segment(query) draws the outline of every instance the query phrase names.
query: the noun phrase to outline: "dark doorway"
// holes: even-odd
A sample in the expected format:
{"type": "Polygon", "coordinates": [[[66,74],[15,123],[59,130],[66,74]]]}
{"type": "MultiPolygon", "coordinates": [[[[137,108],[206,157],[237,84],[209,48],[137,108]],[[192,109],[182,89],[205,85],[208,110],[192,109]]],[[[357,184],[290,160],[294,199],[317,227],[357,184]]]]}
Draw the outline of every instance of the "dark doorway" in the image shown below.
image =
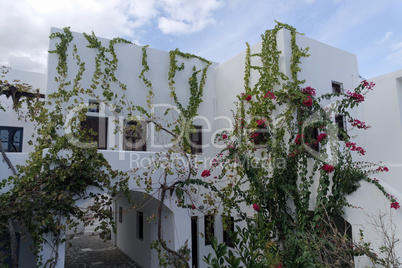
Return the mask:
{"type": "Polygon", "coordinates": [[[191,224],[192,242],[192,268],[198,268],[198,225],[197,227],[198,222],[198,218],[197,216],[193,216],[192,218],[191,216],[191,224]]]}

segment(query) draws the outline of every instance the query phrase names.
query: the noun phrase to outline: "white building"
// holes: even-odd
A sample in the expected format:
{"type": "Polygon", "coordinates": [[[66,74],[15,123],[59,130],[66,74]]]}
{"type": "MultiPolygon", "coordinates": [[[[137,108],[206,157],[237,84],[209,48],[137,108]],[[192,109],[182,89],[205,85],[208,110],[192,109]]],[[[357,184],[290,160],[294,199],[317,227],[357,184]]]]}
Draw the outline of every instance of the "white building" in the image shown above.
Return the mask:
{"type": "MultiPolygon", "coordinates": [[[[398,72],[385,77],[376,78],[377,88],[367,99],[368,103],[377,102],[381,110],[375,111],[368,104],[355,113],[357,117],[364,115],[362,119],[373,125],[366,136],[356,138],[367,150],[367,160],[377,162],[381,160],[390,167],[390,172],[383,175],[389,191],[399,197],[402,183],[397,179],[399,151],[395,149],[401,129],[400,96],[398,90],[402,90],[402,73],[398,72]],[[392,118],[393,131],[386,134],[387,140],[393,140],[392,145],[370,142],[384,139],[384,130],[391,126],[381,118],[392,118]],[[381,93],[383,87],[390,92],[386,95],[381,93]],[[389,150],[384,150],[385,146],[389,146],[389,150]]],[[[196,152],[198,160],[203,161],[198,174],[210,166],[210,161],[220,150],[214,144],[214,134],[230,128],[235,96],[244,92],[244,81],[245,51],[222,64],[213,63],[208,68],[202,103],[193,124],[203,129],[200,133],[204,147],[196,152]]],[[[157,239],[157,225],[155,220],[147,221],[157,211],[159,195],[150,196],[144,203],[144,188],[138,187],[134,178],[130,183],[131,197],[134,202],[130,203],[122,196],[115,199],[113,210],[117,224],[117,233],[111,236],[113,243],[143,267],[159,267],[156,250],[150,250],[151,242],[157,239]]],[[[115,170],[130,171],[134,168],[146,166],[162,152],[166,152],[170,137],[157,135],[151,126],[146,126],[141,135],[146,135],[145,144],[135,152],[125,146],[123,134],[113,132],[116,123],[112,119],[117,117],[121,123],[128,119],[128,111],[124,109],[114,113],[112,108],[104,105],[90,96],[84,94],[79,97],[86,103],[100,106],[88,112],[87,122],[91,121],[104,130],[99,129],[99,148],[115,170]]],[[[300,47],[309,47],[310,57],[302,59],[299,79],[306,79],[306,85],[317,89],[317,95],[333,92],[339,85],[344,89],[353,89],[360,83],[356,56],[306,37],[298,35],[297,42],[300,47]]],[[[187,241],[189,247],[192,251],[192,267],[207,267],[201,258],[213,251],[203,235],[205,222],[202,203],[193,202],[197,209],[178,208],[174,196],[169,196],[164,203],[162,218],[164,239],[171,248],[177,250],[187,241]]],[[[146,106],[148,89],[141,78],[142,64],[142,47],[129,44],[116,44],[115,51],[119,60],[116,77],[128,87],[124,97],[135,105],[146,106]]],[[[155,115],[164,118],[165,109],[175,105],[170,95],[168,72],[170,57],[168,52],[147,48],[149,72],[144,75],[152,82],[154,93],[155,115]]],[[[24,129],[19,142],[24,145],[18,152],[8,154],[13,164],[22,164],[31,148],[27,143],[29,134],[34,131],[32,126],[24,122],[18,121],[11,111],[7,111],[8,116],[0,119],[0,130],[5,133],[17,127],[24,129]]],[[[57,76],[56,67],[59,59],[56,54],[49,54],[47,81],[43,81],[46,75],[10,73],[10,77],[14,75],[49,94],[57,90],[58,85],[53,78],[57,76]]],[[[185,106],[189,104],[188,78],[191,77],[193,65],[200,71],[207,67],[206,63],[197,58],[185,59],[177,57],[179,64],[184,63],[185,69],[177,73],[175,86],[179,101],[185,106]]],[[[83,88],[90,87],[95,65],[96,49],[86,47],[88,42],[83,34],[73,33],[73,42],[77,47],[78,54],[86,65],[81,83],[83,88]]],[[[379,191],[362,182],[362,187],[350,197],[350,202],[369,210],[374,205],[379,208],[390,207],[379,191]]],[[[280,30],[277,35],[278,49],[282,51],[280,58],[280,70],[290,77],[290,33],[286,30],[280,30]]],[[[353,227],[353,232],[356,236],[364,224],[362,212],[347,208],[345,217],[353,227]]],[[[78,69],[71,44],[68,51],[69,80],[73,80],[78,69]]],[[[215,220],[214,232],[219,242],[223,241],[222,217],[217,216],[215,220]]],[[[160,174],[153,174],[153,186],[155,191],[161,186],[158,182],[160,174]]],[[[111,90],[122,97],[123,93],[116,84],[111,90]]],[[[54,49],[59,39],[50,39],[50,50],[54,49]]],[[[252,53],[258,52],[261,48],[261,42],[251,48],[252,53]]],[[[173,112],[165,120],[174,120],[180,114],[173,112]]],[[[252,73],[251,82],[255,83],[259,77],[252,73]]],[[[103,46],[108,46],[108,40],[101,39],[103,46]]],[[[5,163],[0,162],[2,170],[6,169],[5,163]]],[[[199,140],[200,136],[195,133],[194,141],[199,140]]],[[[1,174],[3,179],[12,174],[1,174]]],[[[63,267],[63,258],[57,267],[63,267]]],[[[362,266],[366,264],[363,260],[359,260],[362,266]]],[[[62,31],[53,28],[52,32],[62,31]]],[[[314,208],[314,200],[310,206],[314,208]]],[[[254,214],[250,207],[250,215],[254,214]]],[[[397,217],[402,217],[398,211],[397,217]]],[[[172,175],[169,180],[175,179],[172,175]]]]}

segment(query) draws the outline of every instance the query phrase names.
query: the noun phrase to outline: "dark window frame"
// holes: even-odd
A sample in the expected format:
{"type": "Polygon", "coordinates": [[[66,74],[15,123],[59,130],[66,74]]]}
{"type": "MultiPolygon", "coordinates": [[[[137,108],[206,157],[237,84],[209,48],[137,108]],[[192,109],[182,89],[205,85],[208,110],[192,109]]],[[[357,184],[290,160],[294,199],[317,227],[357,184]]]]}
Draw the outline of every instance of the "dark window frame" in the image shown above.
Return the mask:
{"type": "Polygon", "coordinates": [[[338,139],[342,141],[344,141],[345,137],[344,139],[343,133],[347,134],[347,127],[345,117],[343,114],[336,114],[335,117],[335,123],[338,128],[338,139]]]}
{"type": "MultiPolygon", "coordinates": [[[[0,141],[3,143],[7,143],[7,149],[3,144],[3,148],[5,152],[22,152],[23,140],[23,127],[16,127],[4,126],[0,126],[0,133],[3,131],[8,131],[8,135],[7,141],[0,141]],[[14,135],[15,135],[17,131],[20,131],[20,136],[18,141],[13,141],[14,135]],[[10,150],[10,148],[14,148],[14,150],[10,150]],[[20,145],[15,145],[17,143],[20,145]]],[[[1,136],[0,134],[0,138],[1,140],[1,136]]]]}
{"type": "Polygon", "coordinates": [[[136,235],[137,239],[142,240],[143,240],[144,236],[144,217],[143,212],[139,211],[137,211],[136,216],[136,235]]]}
{"type": "Polygon", "coordinates": [[[123,127],[123,150],[128,151],[147,151],[147,124],[144,122],[137,120],[124,120],[123,127]],[[136,125],[133,128],[132,125],[136,125]]]}
{"type": "MultiPolygon", "coordinates": [[[[12,267],[11,253],[10,244],[9,246],[10,240],[10,236],[8,232],[0,232],[0,255],[7,257],[1,261],[0,259],[0,264],[7,265],[7,267],[12,267]]],[[[15,234],[17,242],[17,249],[16,251],[17,257],[18,260],[20,256],[21,238],[21,233],[17,232],[15,232],[15,234]]]]}
{"type": "Polygon", "coordinates": [[[85,121],[81,121],[81,129],[82,129],[86,128],[87,130],[91,129],[92,131],[96,133],[97,134],[89,134],[91,140],[96,142],[98,147],[98,149],[107,149],[108,126],[108,118],[104,117],[92,116],[87,116],[85,121]],[[98,131],[100,127],[103,131],[98,131]]]}
{"type": "Polygon", "coordinates": [[[307,127],[305,132],[305,136],[309,143],[308,146],[312,149],[318,152],[319,152],[319,142],[317,141],[319,133],[319,131],[317,127],[307,127]]]}
{"type": "Polygon", "coordinates": [[[211,245],[211,242],[209,238],[215,236],[215,230],[214,232],[215,226],[215,219],[213,215],[205,215],[204,220],[204,229],[205,241],[205,245],[211,245]]]}
{"type": "Polygon", "coordinates": [[[234,218],[230,216],[222,216],[222,220],[223,236],[223,242],[229,247],[234,248],[234,244],[233,243],[230,239],[230,232],[234,233],[234,218]]]}
{"type": "Polygon", "coordinates": [[[203,131],[201,130],[203,129],[201,125],[194,125],[195,132],[191,133],[189,138],[190,142],[191,154],[195,154],[199,155],[202,154],[202,147],[203,143],[202,134],[203,131]]]}
{"type": "Polygon", "coordinates": [[[343,91],[343,83],[335,81],[331,81],[332,91],[334,93],[342,93],[343,91]]]}
{"type": "Polygon", "coordinates": [[[123,221],[123,208],[124,207],[120,206],[118,208],[118,219],[119,223],[122,223],[123,221]]]}

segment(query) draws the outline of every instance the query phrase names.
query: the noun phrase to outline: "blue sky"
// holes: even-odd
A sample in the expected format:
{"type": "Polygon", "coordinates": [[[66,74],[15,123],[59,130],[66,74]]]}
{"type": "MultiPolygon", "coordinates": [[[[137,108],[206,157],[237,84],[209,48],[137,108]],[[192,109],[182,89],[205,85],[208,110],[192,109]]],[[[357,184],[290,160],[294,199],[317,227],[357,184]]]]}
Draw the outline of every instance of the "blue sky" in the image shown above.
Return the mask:
{"type": "Polygon", "coordinates": [[[149,44],[153,48],[169,51],[178,47],[181,51],[199,55],[215,62],[222,63],[245,49],[245,41],[254,44],[260,41],[260,36],[265,30],[273,27],[276,20],[292,25],[299,31],[314,39],[357,55],[360,73],[365,79],[402,69],[402,0],[211,0],[66,0],[62,1],[46,0],[0,0],[0,36],[0,64],[23,70],[45,72],[50,26],[62,28],[70,25],[72,31],[89,33],[93,30],[96,35],[107,38],[122,37],[141,45],[149,44]]]}

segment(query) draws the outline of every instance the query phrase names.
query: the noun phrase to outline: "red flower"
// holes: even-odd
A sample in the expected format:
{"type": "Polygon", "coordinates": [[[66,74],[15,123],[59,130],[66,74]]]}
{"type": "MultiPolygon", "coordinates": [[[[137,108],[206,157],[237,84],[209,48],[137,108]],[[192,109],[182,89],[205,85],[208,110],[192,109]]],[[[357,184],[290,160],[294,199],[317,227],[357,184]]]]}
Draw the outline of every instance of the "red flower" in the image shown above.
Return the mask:
{"type": "Polygon", "coordinates": [[[191,206],[192,210],[196,209],[195,205],[194,204],[191,206]]]}
{"type": "Polygon", "coordinates": [[[327,137],[327,134],[325,133],[321,133],[319,136],[318,134],[317,141],[320,142],[327,137]]]}
{"type": "Polygon", "coordinates": [[[257,204],[253,204],[253,209],[258,212],[260,209],[259,205],[257,204]]]}
{"type": "Polygon", "coordinates": [[[256,120],[256,121],[259,126],[265,126],[266,124],[266,118],[262,118],[264,119],[256,120]]]}
{"type": "Polygon", "coordinates": [[[371,126],[366,125],[365,122],[363,122],[357,119],[350,119],[349,121],[353,127],[354,126],[355,126],[360,129],[365,129],[365,130],[369,128],[371,126]]]}
{"type": "Polygon", "coordinates": [[[211,176],[211,174],[209,170],[204,170],[201,175],[203,177],[207,177],[211,176]]]}
{"type": "Polygon", "coordinates": [[[398,202],[394,201],[395,202],[392,202],[390,207],[396,209],[396,210],[400,208],[400,204],[398,202]]]}
{"type": "Polygon", "coordinates": [[[383,171],[387,172],[390,170],[388,168],[384,166],[385,167],[379,167],[375,170],[382,172],[385,172],[383,171]]]}
{"type": "Polygon", "coordinates": [[[303,101],[303,105],[308,106],[306,107],[311,107],[312,105],[312,100],[310,96],[307,96],[307,100],[305,100],[303,101]]]}
{"type": "Polygon", "coordinates": [[[326,164],[322,166],[321,169],[328,173],[328,174],[334,171],[334,167],[332,165],[328,165],[326,164]]]}
{"type": "Polygon", "coordinates": [[[265,98],[276,99],[276,97],[273,92],[268,91],[264,97],[265,98]]]}
{"type": "Polygon", "coordinates": [[[375,85],[375,83],[371,82],[370,83],[365,80],[363,80],[362,83],[366,89],[367,88],[368,90],[372,90],[375,85]]]}
{"type": "Polygon", "coordinates": [[[222,137],[222,139],[226,139],[228,136],[225,134],[223,134],[222,137]]]}
{"type": "Polygon", "coordinates": [[[357,148],[356,143],[348,142],[346,143],[346,147],[350,148],[351,151],[356,151],[362,155],[365,155],[365,151],[366,152],[362,147],[358,147],[357,148]]]}
{"type": "Polygon", "coordinates": [[[245,100],[248,101],[250,101],[252,98],[252,96],[250,95],[248,95],[245,100]]]}
{"type": "Polygon", "coordinates": [[[360,94],[356,93],[353,93],[349,91],[347,93],[351,99],[358,103],[363,102],[364,100],[364,96],[360,94]]]}
{"type": "Polygon", "coordinates": [[[296,136],[295,143],[297,144],[301,144],[301,139],[305,138],[304,137],[304,135],[303,134],[299,134],[296,136]]]}
{"type": "Polygon", "coordinates": [[[315,96],[316,92],[317,91],[313,88],[311,87],[307,87],[300,90],[305,94],[312,96],[315,96]]]}

